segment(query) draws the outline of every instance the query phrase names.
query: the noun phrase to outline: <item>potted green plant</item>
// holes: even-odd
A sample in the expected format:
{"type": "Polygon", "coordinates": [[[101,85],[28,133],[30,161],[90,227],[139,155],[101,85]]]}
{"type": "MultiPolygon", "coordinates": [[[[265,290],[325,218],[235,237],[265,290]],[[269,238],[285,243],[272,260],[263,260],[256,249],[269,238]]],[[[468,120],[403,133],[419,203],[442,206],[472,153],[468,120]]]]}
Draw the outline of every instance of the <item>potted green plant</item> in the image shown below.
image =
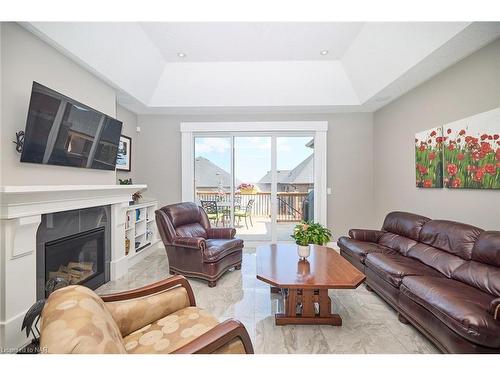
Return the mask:
{"type": "Polygon", "coordinates": [[[307,258],[310,254],[310,244],[324,245],[329,242],[332,236],[331,231],[327,228],[318,223],[304,221],[294,227],[294,232],[291,236],[295,241],[298,247],[298,254],[301,259],[307,258]]]}

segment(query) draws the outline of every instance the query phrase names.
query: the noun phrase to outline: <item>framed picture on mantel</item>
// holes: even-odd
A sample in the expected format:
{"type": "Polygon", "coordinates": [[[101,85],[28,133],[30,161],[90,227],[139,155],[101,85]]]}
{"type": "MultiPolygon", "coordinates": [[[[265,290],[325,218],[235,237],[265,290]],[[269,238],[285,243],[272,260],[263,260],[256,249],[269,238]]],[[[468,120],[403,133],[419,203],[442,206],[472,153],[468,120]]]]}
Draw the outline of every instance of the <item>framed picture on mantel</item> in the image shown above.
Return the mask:
{"type": "Polygon", "coordinates": [[[117,156],[116,165],[116,170],[127,171],[131,171],[131,149],[132,139],[127,136],[121,135],[120,138],[117,156]]]}

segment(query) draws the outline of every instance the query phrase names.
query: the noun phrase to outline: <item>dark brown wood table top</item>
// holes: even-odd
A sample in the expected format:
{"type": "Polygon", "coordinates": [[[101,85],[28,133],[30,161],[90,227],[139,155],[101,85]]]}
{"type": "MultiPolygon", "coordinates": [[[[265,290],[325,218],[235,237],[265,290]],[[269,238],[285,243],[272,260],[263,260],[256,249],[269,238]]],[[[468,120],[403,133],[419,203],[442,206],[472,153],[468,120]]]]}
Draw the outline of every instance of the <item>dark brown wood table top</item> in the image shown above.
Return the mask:
{"type": "Polygon", "coordinates": [[[266,245],[257,247],[257,278],[273,286],[282,288],[301,289],[353,289],[358,287],[364,280],[365,276],[345,259],[335,250],[327,247],[314,245],[311,246],[311,254],[306,261],[300,260],[297,251],[297,246],[294,244],[279,244],[275,245],[266,245]]]}

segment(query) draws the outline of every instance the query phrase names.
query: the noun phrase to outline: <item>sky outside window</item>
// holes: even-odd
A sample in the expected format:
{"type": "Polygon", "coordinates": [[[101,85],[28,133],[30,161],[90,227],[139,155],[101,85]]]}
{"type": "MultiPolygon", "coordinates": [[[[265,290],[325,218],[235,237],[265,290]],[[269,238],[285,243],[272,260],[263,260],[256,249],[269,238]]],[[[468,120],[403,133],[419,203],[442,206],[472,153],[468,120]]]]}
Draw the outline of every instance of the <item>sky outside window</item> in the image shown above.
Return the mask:
{"type": "MultiPolygon", "coordinates": [[[[242,182],[249,183],[257,183],[271,168],[271,137],[235,137],[235,162],[237,178],[242,182]]],[[[277,137],[277,151],[279,155],[277,159],[277,170],[291,170],[313,153],[313,149],[305,145],[311,141],[312,137],[277,137]]],[[[231,143],[229,138],[217,138],[201,137],[195,139],[195,157],[204,157],[221,168],[230,173],[230,160],[231,156],[230,147],[231,143]]]]}

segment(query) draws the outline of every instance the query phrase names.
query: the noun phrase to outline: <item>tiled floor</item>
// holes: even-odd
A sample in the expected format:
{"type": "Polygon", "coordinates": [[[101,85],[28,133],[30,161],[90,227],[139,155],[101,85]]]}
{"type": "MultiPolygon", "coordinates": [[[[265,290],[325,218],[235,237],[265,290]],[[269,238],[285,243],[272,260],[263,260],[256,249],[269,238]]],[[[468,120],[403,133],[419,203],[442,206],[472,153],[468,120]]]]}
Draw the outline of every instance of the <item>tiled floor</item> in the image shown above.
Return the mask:
{"type": "MultiPolygon", "coordinates": [[[[242,270],[229,272],[220,280],[215,288],[210,288],[203,282],[190,279],[198,306],[205,308],[221,320],[233,317],[243,322],[250,334],[256,353],[437,353],[437,349],[410,325],[403,325],[398,321],[396,313],[375,294],[368,291],[362,286],[355,290],[340,290],[330,291],[334,311],[342,315],[343,323],[342,327],[324,326],[274,326],[274,314],[280,306],[280,300],[275,294],[271,295],[268,285],[256,279],[256,258],[255,249],[249,248],[244,250],[242,270]]],[[[116,281],[110,282],[98,289],[98,293],[104,294],[109,292],[139,287],[169,276],[168,271],[168,262],[163,246],[152,249],[149,255],[131,269],[126,276],[116,281]]]]}

